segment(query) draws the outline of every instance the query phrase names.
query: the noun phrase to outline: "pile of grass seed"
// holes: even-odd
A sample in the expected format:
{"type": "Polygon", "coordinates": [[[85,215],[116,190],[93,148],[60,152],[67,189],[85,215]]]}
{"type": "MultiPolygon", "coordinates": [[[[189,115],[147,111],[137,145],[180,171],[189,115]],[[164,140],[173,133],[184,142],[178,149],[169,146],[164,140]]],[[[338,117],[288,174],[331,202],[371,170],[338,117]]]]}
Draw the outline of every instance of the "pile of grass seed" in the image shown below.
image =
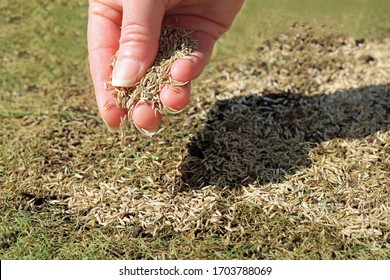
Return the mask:
{"type": "MultiPolygon", "coordinates": [[[[114,87],[109,83],[107,84],[108,88],[112,89],[112,94],[116,96],[117,106],[128,109],[130,115],[131,110],[141,102],[152,104],[156,111],[163,113],[164,109],[159,97],[159,93],[163,87],[168,84],[175,90],[179,90],[179,87],[186,84],[186,82],[179,82],[172,79],[170,75],[171,66],[176,59],[187,58],[197,46],[196,41],[190,36],[191,32],[186,31],[184,28],[172,26],[166,26],[162,29],[158,45],[158,52],[154,64],[141,79],[131,87],[114,87]]],[[[116,56],[114,56],[111,67],[113,67],[116,61],[116,56]]],[[[130,116],[122,121],[125,122],[130,118],[130,116]]],[[[125,129],[122,129],[122,133],[124,133],[125,129]]],[[[124,127],[127,123],[123,123],[124,127]]]]}
{"type": "MultiPolygon", "coordinates": [[[[258,93],[284,92],[303,95],[330,94],[337,91],[374,85],[386,84],[389,76],[387,61],[382,59],[389,54],[382,47],[378,48],[366,43],[364,39],[354,39],[342,35],[326,34],[320,36],[315,34],[313,28],[306,24],[295,24],[289,32],[283,33],[257,46],[254,58],[242,63],[228,63],[218,69],[224,73],[217,83],[220,98],[227,97],[229,92],[233,98],[239,95],[247,95],[249,89],[258,93]]],[[[378,46],[386,44],[384,39],[378,46]]]]}

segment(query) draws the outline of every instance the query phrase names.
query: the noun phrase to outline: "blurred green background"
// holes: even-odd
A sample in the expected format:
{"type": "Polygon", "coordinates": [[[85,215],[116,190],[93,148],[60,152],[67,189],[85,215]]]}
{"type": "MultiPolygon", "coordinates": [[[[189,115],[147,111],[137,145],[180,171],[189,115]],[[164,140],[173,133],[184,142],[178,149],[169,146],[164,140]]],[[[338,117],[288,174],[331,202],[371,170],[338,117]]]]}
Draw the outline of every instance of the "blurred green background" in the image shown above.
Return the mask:
{"type": "Polygon", "coordinates": [[[221,40],[218,46],[218,52],[224,60],[226,54],[228,57],[237,56],[246,56],[251,54],[255,49],[254,44],[260,40],[271,38],[276,35],[287,30],[295,22],[307,22],[318,32],[344,34],[357,38],[363,38],[370,39],[379,38],[390,35],[390,0],[276,0],[246,0],[243,8],[233,25],[231,30],[221,40]]]}

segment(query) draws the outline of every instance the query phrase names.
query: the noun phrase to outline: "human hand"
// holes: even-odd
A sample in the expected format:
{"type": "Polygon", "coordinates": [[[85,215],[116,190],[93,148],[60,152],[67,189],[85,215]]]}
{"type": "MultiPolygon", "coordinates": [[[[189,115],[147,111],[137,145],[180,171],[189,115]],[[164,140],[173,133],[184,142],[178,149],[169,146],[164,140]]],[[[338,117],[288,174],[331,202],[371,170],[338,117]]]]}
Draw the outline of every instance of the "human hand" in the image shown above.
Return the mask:
{"type": "MultiPolygon", "coordinates": [[[[195,31],[191,35],[197,41],[198,46],[189,59],[180,59],[174,62],[171,68],[171,79],[181,82],[189,82],[199,76],[204,69],[211,55],[216,40],[228,30],[245,0],[102,0],[90,0],[89,7],[88,32],[88,46],[90,69],[95,91],[96,98],[101,117],[112,131],[118,130],[122,117],[127,114],[127,109],[116,107],[115,99],[110,90],[105,89],[104,85],[109,79],[111,72],[109,65],[114,54],[119,50],[117,59],[112,74],[112,86],[129,87],[141,79],[152,65],[157,53],[161,27],[165,25],[170,25],[182,27],[190,31],[195,31]]],[[[179,89],[172,90],[169,85],[163,88],[160,93],[160,99],[163,106],[174,111],[180,111],[188,105],[190,96],[190,82],[179,89]]],[[[149,131],[155,131],[161,123],[161,116],[156,115],[150,104],[141,104],[133,109],[131,113],[132,118],[137,127],[149,131]]]]}

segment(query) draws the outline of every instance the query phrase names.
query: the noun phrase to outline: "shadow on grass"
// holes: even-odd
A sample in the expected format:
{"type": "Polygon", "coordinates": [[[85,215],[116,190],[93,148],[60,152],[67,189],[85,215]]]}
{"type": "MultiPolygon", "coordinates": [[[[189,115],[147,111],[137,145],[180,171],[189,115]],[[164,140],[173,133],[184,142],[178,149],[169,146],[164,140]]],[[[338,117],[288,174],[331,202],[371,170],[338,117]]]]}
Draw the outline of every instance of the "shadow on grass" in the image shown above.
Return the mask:
{"type": "MultiPolygon", "coordinates": [[[[188,155],[182,166],[182,179],[185,186],[192,188],[198,188],[210,185],[237,187],[256,182],[260,184],[282,182],[286,175],[295,173],[301,169],[310,166],[309,149],[315,147],[317,143],[337,138],[348,139],[361,139],[379,131],[385,131],[390,129],[390,85],[387,84],[337,92],[333,94],[323,94],[312,96],[284,93],[272,93],[261,95],[253,95],[217,101],[209,114],[204,131],[196,135],[188,145],[188,155]]],[[[372,142],[376,136],[372,136],[372,142]]]]}

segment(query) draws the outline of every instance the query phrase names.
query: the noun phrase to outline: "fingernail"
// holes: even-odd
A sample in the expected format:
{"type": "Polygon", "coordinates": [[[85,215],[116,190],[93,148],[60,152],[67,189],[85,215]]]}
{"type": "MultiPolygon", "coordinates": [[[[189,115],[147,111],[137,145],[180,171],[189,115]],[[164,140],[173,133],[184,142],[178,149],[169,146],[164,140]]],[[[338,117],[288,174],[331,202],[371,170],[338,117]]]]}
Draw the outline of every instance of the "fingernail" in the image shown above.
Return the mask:
{"type": "Polygon", "coordinates": [[[112,84],[113,86],[122,87],[128,87],[132,86],[136,82],[140,68],[140,63],[137,61],[129,59],[124,59],[117,62],[114,67],[112,77],[112,84]]]}
{"type": "Polygon", "coordinates": [[[133,121],[134,125],[140,133],[146,136],[152,137],[153,136],[158,132],[158,129],[157,129],[153,131],[149,131],[144,129],[137,126],[135,122],[134,123],[133,121]]]}
{"type": "Polygon", "coordinates": [[[119,131],[119,126],[118,128],[114,128],[110,127],[106,121],[104,119],[103,121],[107,127],[108,129],[111,133],[115,133],[119,131]]]}
{"type": "Polygon", "coordinates": [[[182,110],[178,110],[171,108],[170,108],[166,106],[167,107],[164,107],[165,110],[171,114],[178,114],[184,111],[185,108],[181,109],[182,110]]]}

